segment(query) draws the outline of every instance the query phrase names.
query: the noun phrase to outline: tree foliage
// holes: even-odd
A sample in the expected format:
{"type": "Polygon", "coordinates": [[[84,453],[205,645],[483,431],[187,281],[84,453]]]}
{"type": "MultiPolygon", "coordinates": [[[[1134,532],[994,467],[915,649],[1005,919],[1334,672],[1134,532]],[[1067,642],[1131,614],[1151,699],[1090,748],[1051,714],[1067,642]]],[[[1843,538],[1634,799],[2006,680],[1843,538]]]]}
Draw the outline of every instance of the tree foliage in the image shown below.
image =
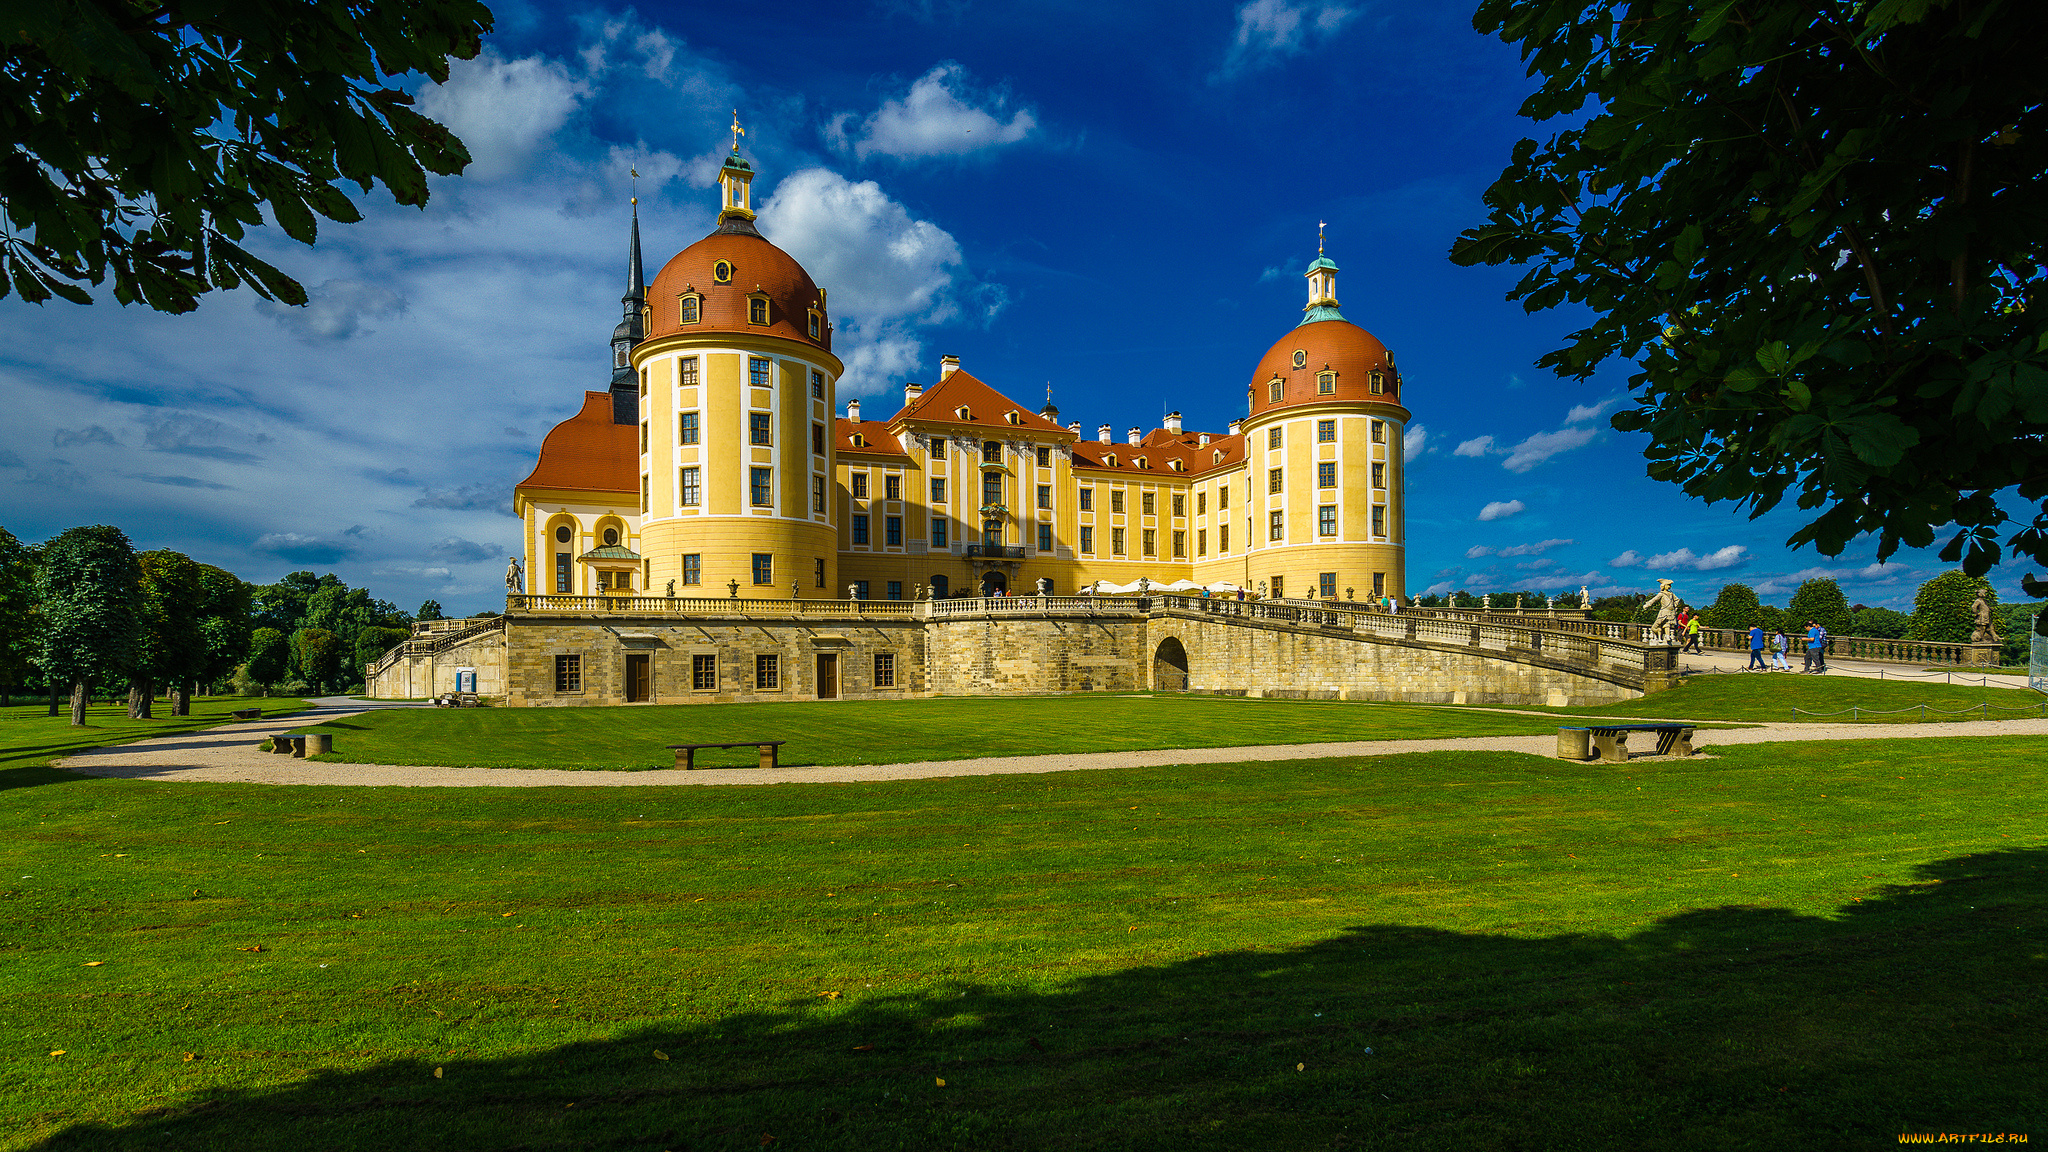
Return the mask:
{"type": "Polygon", "coordinates": [[[1851,627],[1853,635],[1876,638],[1904,638],[1908,633],[1910,619],[1908,615],[1884,607],[1866,607],[1855,609],[1852,613],[1851,627]]]}
{"type": "Polygon", "coordinates": [[[206,644],[201,625],[204,591],[200,566],[182,553],[166,549],[147,551],[139,554],[142,632],[136,665],[132,672],[139,694],[138,705],[146,716],[149,696],[160,686],[174,692],[174,714],[183,714],[183,696],[192,681],[198,678],[206,663],[206,644]]]}
{"type": "Polygon", "coordinates": [[[290,661],[290,650],[287,634],[275,628],[259,627],[253,630],[249,642],[246,669],[251,680],[266,687],[281,682],[288,673],[290,661]]]}
{"type": "Polygon", "coordinates": [[[200,565],[200,578],[203,595],[200,626],[206,645],[206,657],[198,678],[210,684],[223,680],[248,658],[252,631],[253,587],[233,574],[212,565],[200,565]]]}
{"type": "Polygon", "coordinates": [[[292,670],[316,692],[333,689],[344,670],[344,658],[347,650],[340,638],[329,630],[308,626],[291,635],[291,652],[292,670]]]}
{"type": "Polygon", "coordinates": [[[1917,591],[1907,634],[1911,639],[1942,643],[1965,643],[1970,641],[1974,624],[1974,603],[1979,590],[1984,591],[1995,611],[1998,602],[1996,592],[1987,580],[1957,570],[1940,574],[1923,583],[1917,591]]]}
{"type": "Polygon", "coordinates": [[[1815,621],[1831,635],[1850,635],[1851,617],[1846,599],[1835,579],[1818,578],[1804,581],[1793,595],[1783,614],[1783,623],[1788,631],[1804,631],[1808,621],[1815,621]]]}
{"type": "Polygon", "coordinates": [[[86,688],[93,682],[104,684],[124,679],[138,664],[142,639],[140,567],[130,540],[117,528],[102,525],[67,529],[42,546],[36,587],[42,613],[39,625],[37,663],[47,677],[73,686],[72,724],[84,725],[86,688]]]}
{"type": "Polygon", "coordinates": [[[1573,124],[1541,143],[1524,139],[1487,197],[1489,221],[1461,235],[1451,255],[1459,264],[1529,264],[1511,296],[1533,311],[1573,302],[1596,317],[1540,363],[1582,380],[1611,357],[1634,360],[1633,407],[1612,418],[1615,429],[1650,433],[1649,474],[1706,501],[1732,500],[1760,516],[1790,495],[1814,516],[1789,539],[1835,556],[1856,535],[1877,533],[1879,559],[1956,527],[1942,555],[1978,575],[2000,560],[2003,546],[2048,564],[2048,506],[2014,533],[1996,497],[2012,490],[2031,502],[2048,497],[2048,226],[2047,6],[2035,0],[1481,0],[1474,26],[1520,46],[1542,88],[1521,107],[1535,121],[1568,116],[1573,124]]]}
{"type": "Polygon", "coordinates": [[[35,585],[35,567],[33,551],[4,527],[0,527],[0,706],[5,706],[11,691],[25,683],[34,669],[33,656],[36,648],[37,620],[39,615],[35,585]]]}
{"type": "Polygon", "coordinates": [[[320,218],[349,223],[362,217],[340,185],[351,182],[366,193],[380,181],[399,204],[425,205],[428,173],[455,174],[470,161],[466,149],[445,127],[412,111],[412,96],[392,82],[418,72],[445,82],[450,58],[474,58],[493,17],[478,0],[187,0],[54,0],[10,5],[0,49],[0,195],[10,229],[0,237],[0,297],[11,288],[33,303],[58,295],[81,304],[92,299],[79,285],[112,279],[115,299],[170,312],[190,311],[205,292],[247,285],[263,296],[303,305],[307,296],[299,283],[239,246],[249,229],[263,225],[266,208],[288,237],[311,246],[320,218]]]}
{"type": "Polygon", "coordinates": [[[416,616],[417,620],[439,620],[445,618],[444,612],[437,600],[429,599],[423,602],[416,616]]]}
{"type": "Polygon", "coordinates": [[[1754,590],[1745,584],[1729,583],[1722,587],[1715,601],[1701,613],[1703,626],[1726,629],[1747,629],[1760,622],[1760,603],[1754,590]]]}

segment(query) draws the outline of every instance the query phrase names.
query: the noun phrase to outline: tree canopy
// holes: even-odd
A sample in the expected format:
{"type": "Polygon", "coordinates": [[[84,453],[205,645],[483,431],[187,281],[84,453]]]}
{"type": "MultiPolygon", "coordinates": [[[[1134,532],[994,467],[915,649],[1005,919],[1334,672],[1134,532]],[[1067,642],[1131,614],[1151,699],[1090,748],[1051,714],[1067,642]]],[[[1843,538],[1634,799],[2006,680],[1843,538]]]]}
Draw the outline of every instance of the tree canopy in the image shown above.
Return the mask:
{"type": "Polygon", "coordinates": [[[1488,222],[1461,235],[1451,255],[1458,264],[1528,264],[1512,294],[1531,312],[1571,302],[1591,309],[1594,320],[1539,363],[1584,380],[1611,357],[1634,361],[1633,406],[1613,416],[1615,429],[1650,433],[1649,474],[1706,501],[1733,500],[1757,517],[1791,496],[1813,515],[1789,540],[1836,556],[1853,537],[1875,532],[1880,559],[1955,527],[1942,555],[1981,575],[2009,549],[2048,565],[2048,500],[2030,524],[2011,524],[1997,497],[2048,498],[2048,306],[2043,246],[2048,246],[2048,72],[2041,65],[2048,6],[2033,0],[1723,0],[1481,0],[1474,26],[1520,46],[1542,88],[1522,105],[1523,116],[1571,123],[1542,143],[1524,139],[1487,195],[1488,222]]]}
{"type": "Polygon", "coordinates": [[[112,279],[114,299],[170,312],[190,311],[204,292],[247,285],[265,297],[303,305],[307,294],[295,280],[239,246],[249,229],[263,225],[265,208],[290,239],[312,245],[320,218],[346,223],[362,217],[340,186],[350,182],[367,192],[380,181],[398,203],[421,207],[428,199],[427,173],[458,174],[471,158],[448,129],[412,110],[413,98],[394,82],[416,73],[445,82],[450,58],[473,58],[493,19],[478,0],[184,0],[56,0],[10,6],[0,56],[0,197],[10,228],[0,238],[0,297],[12,289],[33,303],[58,295],[83,305],[92,299],[80,285],[112,279]]]}
{"type": "Polygon", "coordinates": [[[138,559],[130,541],[120,529],[103,525],[71,528],[42,545],[36,588],[41,610],[36,663],[51,680],[72,685],[72,724],[84,725],[87,685],[124,678],[136,667],[141,655],[143,606],[138,559]]]}

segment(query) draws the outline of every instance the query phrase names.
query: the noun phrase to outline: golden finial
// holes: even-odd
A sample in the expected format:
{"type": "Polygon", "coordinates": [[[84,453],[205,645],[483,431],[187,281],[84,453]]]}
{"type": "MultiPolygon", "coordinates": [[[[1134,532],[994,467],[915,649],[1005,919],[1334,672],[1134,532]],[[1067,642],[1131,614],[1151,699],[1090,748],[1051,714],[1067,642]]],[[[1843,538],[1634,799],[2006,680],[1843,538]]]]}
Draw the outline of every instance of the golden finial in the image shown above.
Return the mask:
{"type": "Polygon", "coordinates": [[[1324,255],[1324,228],[1327,226],[1325,222],[1319,220],[1318,227],[1318,256],[1324,255]]]}
{"type": "Polygon", "coordinates": [[[634,193],[629,201],[632,205],[637,206],[637,180],[639,176],[636,168],[629,166],[629,173],[633,183],[634,193]]]}
{"type": "Polygon", "coordinates": [[[745,129],[741,126],[737,116],[737,110],[734,108],[731,129],[733,137],[732,152],[738,154],[738,143],[739,137],[745,135],[745,129]]]}

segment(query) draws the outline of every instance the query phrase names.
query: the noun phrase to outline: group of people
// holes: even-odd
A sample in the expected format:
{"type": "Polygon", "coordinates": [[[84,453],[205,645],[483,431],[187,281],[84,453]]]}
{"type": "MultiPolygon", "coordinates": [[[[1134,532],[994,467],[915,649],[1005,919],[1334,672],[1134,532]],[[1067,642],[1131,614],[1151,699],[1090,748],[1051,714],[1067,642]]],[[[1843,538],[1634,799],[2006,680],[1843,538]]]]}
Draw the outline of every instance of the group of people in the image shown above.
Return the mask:
{"type": "MultiPolygon", "coordinates": [[[[1774,671],[1790,672],[1788,654],[1790,642],[1787,633],[1781,628],[1767,635],[1761,625],[1754,625],[1749,629],[1750,651],[1750,663],[1745,670],[1774,671]],[[1770,658],[1768,665],[1763,661],[1767,646],[1770,658]]],[[[1818,674],[1826,672],[1826,654],[1828,635],[1824,627],[1809,619],[1805,635],[1807,642],[1801,674],[1818,674]]]]}

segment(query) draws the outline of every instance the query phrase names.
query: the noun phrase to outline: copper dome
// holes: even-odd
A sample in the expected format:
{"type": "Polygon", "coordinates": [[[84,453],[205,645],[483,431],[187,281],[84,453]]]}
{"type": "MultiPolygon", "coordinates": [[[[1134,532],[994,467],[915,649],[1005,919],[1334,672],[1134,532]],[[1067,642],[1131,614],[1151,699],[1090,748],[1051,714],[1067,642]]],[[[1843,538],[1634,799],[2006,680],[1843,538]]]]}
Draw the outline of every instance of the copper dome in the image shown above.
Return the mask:
{"type": "Polygon", "coordinates": [[[796,260],[758,234],[749,222],[734,221],[684,249],[664,265],[648,290],[647,303],[652,315],[646,336],[650,339],[673,335],[722,332],[775,336],[831,350],[831,330],[823,293],[796,260]],[[702,298],[699,322],[682,324],[681,298],[691,292],[702,298]],[[749,299],[764,294],[770,305],[767,325],[749,322],[749,299]],[[819,314],[818,338],[810,336],[810,317],[813,310],[819,314]],[[729,265],[729,282],[719,283],[719,264],[729,265]]]}
{"type": "Polygon", "coordinates": [[[1275,343],[1261,358],[1250,382],[1252,418],[1273,410],[1335,401],[1401,404],[1400,379],[1389,350],[1372,334],[1344,319],[1326,319],[1300,324],[1275,343]],[[1333,392],[1319,392],[1319,377],[1326,372],[1334,373],[1333,392]],[[1282,382],[1280,400],[1274,402],[1270,385],[1276,378],[1282,382]],[[1378,374],[1380,391],[1373,391],[1374,376],[1378,374]]]}

